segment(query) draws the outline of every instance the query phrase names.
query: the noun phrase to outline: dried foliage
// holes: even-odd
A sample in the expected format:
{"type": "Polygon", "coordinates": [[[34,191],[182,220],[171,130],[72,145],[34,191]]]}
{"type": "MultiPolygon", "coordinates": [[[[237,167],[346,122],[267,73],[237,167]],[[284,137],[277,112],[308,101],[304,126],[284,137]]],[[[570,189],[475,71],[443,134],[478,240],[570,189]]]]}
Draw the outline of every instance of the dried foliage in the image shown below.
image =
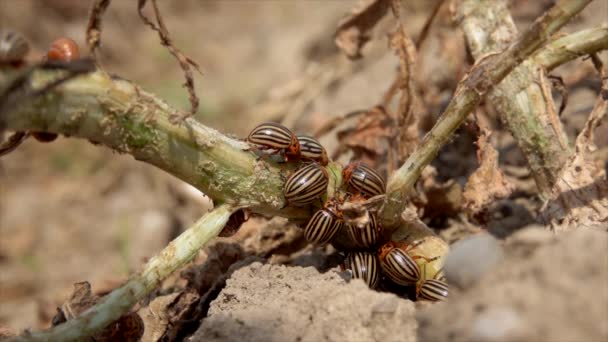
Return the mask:
{"type": "Polygon", "coordinates": [[[147,0],[138,0],[138,12],[141,20],[153,30],[157,32],[161,41],[161,44],[166,47],[171,54],[178,60],[179,64],[183,71],[186,81],[185,86],[189,94],[189,98],[191,106],[190,113],[173,116],[173,122],[175,123],[180,122],[189,116],[196,114],[199,106],[199,100],[195,90],[193,74],[191,68],[192,67],[201,74],[202,73],[198,64],[179,50],[173,43],[169,36],[169,32],[164,23],[156,1],[157,0],[152,0],[152,6],[156,20],[156,24],[149,19],[143,12],[147,2],[147,0]]]}
{"type": "Polygon", "coordinates": [[[477,158],[479,163],[479,167],[469,178],[464,188],[463,197],[463,208],[468,216],[473,217],[486,209],[494,201],[508,197],[514,189],[513,185],[506,179],[499,167],[498,162],[498,153],[489,140],[491,132],[488,128],[482,127],[477,143],[477,158]]]}
{"type": "Polygon", "coordinates": [[[583,130],[576,139],[575,152],[568,160],[562,171],[554,188],[551,197],[544,207],[542,215],[547,225],[554,231],[560,232],[573,229],[592,228],[608,230],[608,182],[604,166],[599,164],[592,154],[597,148],[594,143],[594,131],[608,112],[608,77],[600,59],[596,56],[592,56],[592,60],[599,73],[603,84],[593,109],[588,118],[583,130]]]}

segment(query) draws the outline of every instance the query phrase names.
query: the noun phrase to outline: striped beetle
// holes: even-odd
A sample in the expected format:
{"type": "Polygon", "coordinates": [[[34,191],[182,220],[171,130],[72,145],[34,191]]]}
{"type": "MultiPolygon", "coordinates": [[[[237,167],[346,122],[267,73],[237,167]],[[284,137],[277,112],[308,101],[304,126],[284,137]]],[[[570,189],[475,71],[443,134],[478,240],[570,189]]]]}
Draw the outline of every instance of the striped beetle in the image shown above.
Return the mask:
{"type": "Polygon", "coordinates": [[[275,150],[273,153],[283,152],[287,162],[289,156],[300,156],[300,144],[296,135],[283,125],[272,122],[264,122],[253,129],[247,137],[248,142],[255,145],[260,149],[265,150],[275,150]]]}
{"type": "Polygon", "coordinates": [[[437,258],[429,258],[419,255],[411,255],[411,250],[423,242],[422,240],[410,245],[406,245],[402,247],[391,241],[388,242],[381,247],[379,251],[380,264],[387,276],[396,283],[402,285],[408,285],[415,284],[421,279],[421,272],[420,267],[415,260],[422,259],[429,263],[433,261],[437,258]]]}
{"type": "Polygon", "coordinates": [[[309,241],[316,244],[326,244],[331,240],[338,230],[339,230],[343,227],[344,223],[343,221],[339,219],[332,209],[326,207],[315,212],[307,224],[304,230],[305,237],[309,241]]]}
{"type": "Polygon", "coordinates": [[[347,184],[348,188],[353,189],[356,193],[371,197],[378,195],[384,194],[386,190],[386,184],[382,177],[374,170],[362,162],[353,162],[346,166],[343,171],[343,175],[344,183],[347,184]]]}
{"type": "Polygon", "coordinates": [[[29,44],[25,38],[20,34],[12,30],[0,30],[0,64],[16,64],[18,65],[22,63],[30,48],[29,44]]]}
{"type": "Polygon", "coordinates": [[[380,228],[377,219],[373,213],[369,212],[369,221],[362,229],[354,225],[348,225],[348,233],[352,240],[358,245],[365,248],[373,248],[377,243],[380,237],[380,228]]]}
{"type": "Polygon", "coordinates": [[[304,159],[308,159],[316,161],[325,167],[328,163],[328,159],[326,151],[320,143],[314,138],[310,136],[306,135],[297,135],[297,138],[300,144],[300,157],[304,159]]]}
{"type": "Polygon", "coordinates": [[[317,199],[320,199],[327,190],[328,180],[327,172],[323,167],[316,163],[312,163],[303,166],[296,170],[287,180],[284,186],[284,196],[289,205],[302,206],[312,202],[317,199]]]}
{"type": "Polygon", "coordinates": [[[381,267],[390,279],[396,283],[402,285],[409,285],[414,284],[420,279],[420,269],[417,263],[403,250],[398,248],[391,240],[380,248],[379,254],[381,267]]]}
{"type": "Polygon", "coordinates": [[[435,279],[429,279],[421,282],[419,286],[417,286],[416,295],[417,299],[421,299],[431,301],[442,301],[447,299],[449,291],[447,283],[443,281],[435,279]]]}
{"type": "Polygon", "coordinates": [[[346,268],[350,270],[353,279],[363,279],[370,288],[375,288],[379,282],[380,276],[380,272],[377,258],[373,253],[357,252],[352,252],[347,257],[345,261],[346,268]]]}

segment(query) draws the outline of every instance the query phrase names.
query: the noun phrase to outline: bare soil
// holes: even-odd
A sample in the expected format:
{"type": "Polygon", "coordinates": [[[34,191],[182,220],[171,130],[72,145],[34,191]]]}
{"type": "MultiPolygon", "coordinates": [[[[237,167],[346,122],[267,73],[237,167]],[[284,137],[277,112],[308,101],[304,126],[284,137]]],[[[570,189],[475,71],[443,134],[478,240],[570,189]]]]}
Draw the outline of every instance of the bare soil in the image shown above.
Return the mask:
{"type": "MultiPolygon", "coordinates": [[[[502,127],[487,104],[479,108],[497,128],[491,142],[500,153],[499,164],[516,190],[507,198],[493,203],[480,221],[470,220],[460,213],[460,192],[469,175],[477,168],[475,134],[464,126],[433,164],[438,173],[424,195],[424,222],[450,243],[484,231],[497,237],[504,253],[501,260],[464,288],[454,287],[446,303],[415,302],[388,292],[370,291],[360,280],[352,281],[338,266],[340,256],[333,247],[316,248],[307,243],[300,229],[282,219],[251,218],[233,238],[222,238],[201,252],[195,261],[174,275],[137,308],[145,327],[143,340],[282,341],[608,341],[608,229],[590,232],[573,227],[573,232],[555,235],[538,227],[541,201],[523,158],[511,136],[502,127]]],[[[103,295],[114,289],[213,205],[209,199],[182,182],[150,166],[82,140],[63,137],[47,145],[30,139],[14,152],[0,159],[0,336],[49,327],[58,307],[67,301],[76,282],[89,281],[95,294],[103,295]]],[[[332,40],[339,19],[355,5],[356,1],[205,1],[187,0],[160,4],[175,44],[202,66],[204,75],[195,79],[202,106],[196,118],[227,133],[243,137],[256,122],[289,118],[300,132],[313,132],[333,117],[376,106],[392,82],[400,61],[388,48],[384,31],[374,31],[361,61],[352,62],[340,55],[332,40]]],[[[114,0],[105,18],[101,59],[104,69],[136,82],[179,108],[189,108],[179,66],[159,43],[157,35],[140,23],[134,2],[114,0]]],[[[429,110],[422,123],[427,130],[448,101],[456,84],[468,68],[463,36],[444,5],[418,55],[417,79],[425,81],[424,99],[429,110]]],[[[11,0],[0,2],[0,25],[21,31],[32,41],[31,61],[39,58],[53,39],[67,34],[84,46],[88,2],[11,0]]],[[[563,77],[569,92],[568,106],[561,117],[571,142],[582,129],[600,87],[589,61],[578,60],[552,72],[563,77]]],[[[568,32],[607,23],[608,3],[596,0],[564,30],[568,32]]],[[[416,37],[433,8],[432,1],[410,1],[405,7],[407,31],[416,37]]],[[[510,1],[520,31],[532,22],[551,1],[510,1]]],[[[608,126],[606,119],[596,132],[599,162],[608,163],[608,126]]],[[[331,154],[340,146],[335,130],[320,140],[331,154]]],[[[606,52],[599,56],[608,64],[606,52]]]]}

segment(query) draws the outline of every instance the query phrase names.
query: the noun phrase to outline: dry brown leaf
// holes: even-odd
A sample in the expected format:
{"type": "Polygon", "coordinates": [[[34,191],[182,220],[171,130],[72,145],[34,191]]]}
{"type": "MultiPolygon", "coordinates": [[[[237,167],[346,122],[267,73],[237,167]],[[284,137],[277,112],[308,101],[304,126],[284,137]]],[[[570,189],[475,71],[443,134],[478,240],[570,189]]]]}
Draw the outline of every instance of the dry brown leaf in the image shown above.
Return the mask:
{"type": "Polygon", "coordinates": [[[477,144],[478,148],[477,153],[477,158],[480,164],[478,169],[470,176],[464,189],[463,198],[464,196],[463,206],[465,211],[470,217],[475,216],[482,211],[486,209],[489,204],[496,200],[505,198],[510,195],[513,190],[512,184],[508,182],[498,166],[498,153],[488,140],[491,134],[490,129],[481,128],[481,133],[478,139],[477,144]]]}
{"type": "Polygon", "coordinates": [[[576,139],[575,152],[567,161],[553,189],[551,197],[544,206],[541,214],[548,228],[557,232],[566,231],[575,228],[595,228],[608,230],[608,182],[606,178],[606,170],[593,158],[592,154],[597,148],[594,143],[594,129],[601,123],[602,119],[608,112],[608,80],[598,58],[591,57],[599,70],[603,83],[601,91],[584,128],[576,139]]]}
{"type": "MultiPolygon", "coordinates": [[[[137,313],[132,312],[124,315],[119,319],[101,331],[85,340],[88,341],[123,341],[127,342],[134,341],[139,341],[144,331],[144,327],[143,322],[137,313]]],[[[74,284],[74,289],[67,302],[62,305],[57,314],[52,321],[54,326],[75,318],[80,314],[94,305],[100,300],[100,297],[92,293],[90,284],[87,281],[74,284]]]]}
{"type": "Polygon", "coordinates": [[[396,134],[394,121],[382,106],[376,106],[368,111],[364,111],[358,116],[358,120],[355,127],[347,129],[337,132],[337,136],[341,146],[350,149],[354,152],[353,160],[354,159],[364,162],[376,169],[385,164],[387,156],[387,151],[396,134]]]}
{"type": "Polygon", "coordinates": [[[139,310],[145,327],[145,332],[142,337],[142,341],[174,341],[188,319],[190,314],[198,304],[200,297],[198,294],[192,291],[184,291],[155,298],[147,307],[139,310]]]}
{"type": "Polygon", "coordinates": [[[362,57],[361,50],[363,46],[370,38],[368,33],[387,12],[390,4],[389,0],[362,0],[357,6],[352,9],[350,14],[339,23],[335,37],[335,43],[350,59],[357,59],[362,57]]]}
{"type": "Polygon", "coordinates": [[[419,144],[419,120],[415,111],[416,103],[418,100],[413,76],[416,65],[417,54],[415,45],[407,33],[405,28],[402,23],[401,5],[399,1],[394,0],[391,2],[393,14],[399,23],[396,31],[389,35],[389,46],[399,58],[399,71],[389,93],[385,98],[383,104],[387,107],[395,91],[399,90],[401,93],[398,110],[396,117],[398,124],[399,137],[392,146],[397,152],[395,169],[404,162],[405,158],[411,154],[419,144]]]}

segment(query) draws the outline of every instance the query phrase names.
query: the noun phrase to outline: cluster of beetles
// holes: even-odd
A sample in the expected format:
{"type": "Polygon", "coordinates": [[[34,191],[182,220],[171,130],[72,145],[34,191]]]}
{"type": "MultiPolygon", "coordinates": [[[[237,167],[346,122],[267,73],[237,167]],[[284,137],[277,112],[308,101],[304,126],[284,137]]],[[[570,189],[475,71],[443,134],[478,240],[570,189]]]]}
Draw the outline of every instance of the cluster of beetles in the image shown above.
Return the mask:
{"type": "MultiPolygon", "coordinates": [[[[314,244],[319,245],[330,243],[339,231],[345,230],[356,247],[356,251],[350,251],[345,259],[344,266],[350,270],[353,278],[363,279],[371,289],[379,285],[382,273],[396,284],[406,286],[415,285],[417,299],[436,301],[445,300],[448,295],[448,286],[442,279],[426,279],[416,260],[421,259],[429,263],[432,259],[413,253],[416,244],[396,243],[392,241],[384,243],[380,246],[382,229],[374,213],[369,211],[369,218],[363,227],[346,223],[339,207],[346,201],[354,202],[367,200],[372,197],[385,194],[386,184],[384,180],[375,170],[361,162],[353,162],[342,169],[342,187],[331,198],[327,198],[320,208],[314,213],[304,228],[304,234],[307,240],[314,244]]],[[[326,151],[316,139],[307,135],[296,135],[287,128],[277,123],[267,122],[256,126],[247,137],[247,141],[255,149],[281,155],[286,162],[293,160],[303,164],[287,178],[284,187],[285,202],[292,206],[304,206],[321,202],[327,194],[329,179],[327,168],[329,161],[326,151]]],[[[4,30],[0,32],[0,66],[5,65],[16,67],[23,65],[29,46],[23,37],[14,31],[4,30]]],[[[45,57],[49,60],[70,61],[78,58],[78,48],[75,42],[65,37],[53,42],[45,57]]],[[[30,132],[39,141],[52,141],[57,136],[51,133],[30,132]]]]}
{"type": "Polygon", "coordinates": [[[339,206],[347,201],[353,202],[362,201],[386,193],[386,184],[383,178],[372,168],[361,162],[352,162],[342,169],[342,187],[327,199],[329,179],[327,168],[329,161],[325,148],[313,137],[306,135],[297,135],[279,123],[267,122],[259,125],[252,130],[246,139],[253,149],[268,154],[281,156],[285,162],[300,161],[301,165],[287,179],[284,185],[284,196],[288,205],[298,207],[320,203],[320,207],[312,216],[304,228],[304,235],[309,242],[318,245],[329,244],[339,231],[344,230],[356,247],[348,253],[344,261],[343,267],[349,270],[353,278],[359,278],[365,281],[370,288],[376,288],[379,284],[383,274],[397,285],[408,286],[415,286],[416,299],[435,301],[445,300],[448,295],[448,285],[441,279],[424,279],[424,273],[416,260],[430,262],[435,259],[415,254],[413,249],[417,246],[416,242],[409,244],[390,241],[382,244],[382,228],[374,213],[370,211],[367,223],[362,227],[346,223],[339,206]]]}

